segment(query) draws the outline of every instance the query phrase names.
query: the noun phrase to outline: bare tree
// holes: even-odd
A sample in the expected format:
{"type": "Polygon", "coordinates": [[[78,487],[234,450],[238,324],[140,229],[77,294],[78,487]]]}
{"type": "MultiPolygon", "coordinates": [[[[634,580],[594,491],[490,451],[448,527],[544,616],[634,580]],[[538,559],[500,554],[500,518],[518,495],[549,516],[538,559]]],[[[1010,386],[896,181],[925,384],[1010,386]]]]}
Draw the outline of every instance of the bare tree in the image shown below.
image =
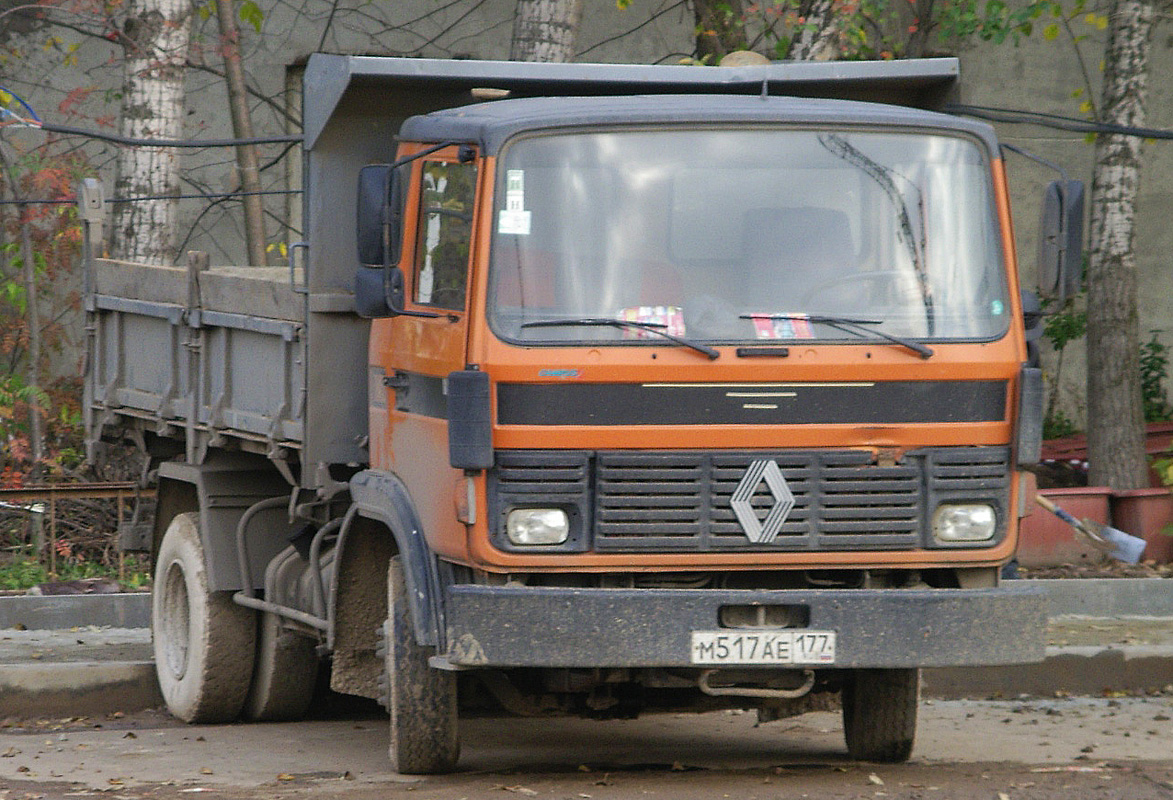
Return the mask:
{"type": "Polygon", "coordinates": [[[582,0],[518,0],[515,14],[510,59],[516,61],[543,62],[571,62],[574,58],[576,40],[582,16],[582,0]]]}
{"type": "MultiPolygon", "coordinates": [[[[1097,138],[1091,204],[1088,276],[1088,318],[1088,420],[1089,482],[1124,489],[1147,485],[1147,464],[1144,446],[1144,422],[1140,380],[1137,269],[1134,253],[1136,200],[1139,189],[1142,141],[1140,137],[1102,134],[1097,138]]],[[[1151,35],[1155,17],[1154,5],[1144,0],[1113,0],[1109,16],[1109,38],[1105,52],[1100,121],[1139,127],[1144,125],[1151,35]]]]}
{"type": "MultiPolygon", "coordinates": [[[[231,0],[216,0],[228,96],[234,136],[240,139],[252,139],[254,134],[240,47],[240,30],[236,18],[236,4],[231,0]]],[[[253,265],[266,264],[264,214],[258,147],[254,144],[238,144],[236,148],[237,168],[245,215],[245,228],[248,262],[253,265]]]]}
{"type": "MultiPolygon", "coordinates": [[[[193,8],[190,0],[130,0],[122,33],[125,55],[120,132],[129,138],[182,139],[185,114],[184,75],[190,36],[190,22],[193,8]]],[[[169,264],[176,261],[178,202],[172,198],[119,204],[114,207],[112,253],[119,259],[169,264]]],[[[180,193],[179,156],[174,149],[158,147],[127,147],[118,152],[115,195],[121,198],[142,197],[174,197],[180,193]]]]}

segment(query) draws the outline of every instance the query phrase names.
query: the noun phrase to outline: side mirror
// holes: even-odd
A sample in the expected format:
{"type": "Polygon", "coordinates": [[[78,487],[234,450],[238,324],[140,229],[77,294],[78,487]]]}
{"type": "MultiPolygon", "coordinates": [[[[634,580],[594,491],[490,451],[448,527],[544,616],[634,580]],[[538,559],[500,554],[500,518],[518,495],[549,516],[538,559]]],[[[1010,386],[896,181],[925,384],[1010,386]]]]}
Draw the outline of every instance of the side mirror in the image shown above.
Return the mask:
{"type": "Polygon", "coordinates": [[[404,302],[404,284],[402,272],[397,268],[380,269],[360,266],[356,274],[354,290],[356,314],[365,318],[378,318],[394,316],[402,313],[404,302]]]}
{"type": "Polygon", "coordinates": [[[1044,296],[1056,299],[1061,303],[1078,292],[1081,284],[1083,266],[1082,251],[1084,196],[1084,183],[1073,180],[1055,180],[1049,184],[1045,192],[1039,232],[1040,239],[1038,273],[1040,291],[1044,296]]]}
{"type": "Polygon", "coordinates": [[[363,167],[359,175],[357,211],[357,242],[359,263],[366,266],[381,267],[398,263],[402,239],[403,186],[398,171],[392,165],[376,164],[363,167]]]}

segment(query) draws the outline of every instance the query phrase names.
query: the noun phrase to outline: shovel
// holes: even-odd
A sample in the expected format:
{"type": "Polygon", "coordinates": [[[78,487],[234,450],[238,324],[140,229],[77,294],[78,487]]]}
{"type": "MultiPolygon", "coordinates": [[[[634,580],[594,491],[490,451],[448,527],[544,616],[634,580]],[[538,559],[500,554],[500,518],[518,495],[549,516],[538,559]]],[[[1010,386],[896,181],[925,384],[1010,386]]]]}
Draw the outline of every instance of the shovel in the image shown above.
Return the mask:
{"type": "Polygon", "coordinates": [[[1104,552],[1110,557],[1123,562],[1133,564],[1138,563],[1146,545],[1145,540],[1128,534],[1103,524],[1086,519],[1080,521],[1056,505],[1049,499],[1041,495],[1035,495],[1036,500],[1042,507],[1051,512],[1070,525],[1086,539],[1094,547],[1104,552]]]}

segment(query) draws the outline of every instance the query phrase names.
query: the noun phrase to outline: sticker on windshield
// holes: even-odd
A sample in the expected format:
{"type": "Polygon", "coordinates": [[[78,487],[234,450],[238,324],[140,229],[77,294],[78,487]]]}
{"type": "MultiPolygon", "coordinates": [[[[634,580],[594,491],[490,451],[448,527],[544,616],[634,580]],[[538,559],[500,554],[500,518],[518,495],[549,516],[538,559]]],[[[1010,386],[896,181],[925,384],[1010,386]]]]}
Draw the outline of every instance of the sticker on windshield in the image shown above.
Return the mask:
{"type": "Polygon", "coordinates": [[[511,169],[506,171],[506,209],[513,211],[524,210],[524,170],[518,169],[511,169]]]}
{"type": "Polygon", "coordinates": [[[498,223],[498,234],[529,235],[531,231],[531,212],[523,210],[514,210],[504,209],[499,212],[498,223]]]}
{"type": "MultiPolygon", "coordinates": [[[[621,309],[616,318],[630,322],[659,326],[663,326],[663,330],[670,335],[685,336],[685,326],[682,308],[675,306],[640,306],[621,309]]],[[[634,329],[623,332],[624,338],[656,338],[654,333],[634,329]]]]}
{"type": "Polygon", "coordinates": [[[758,339],[809,339],[814,337],[814,333],[808,318],[796,315],[792,317],[782,318],[772,318],[768,315],[751,315],[751,319],[754,325],[756,333],[758,339]]]}
{"type": "Polygon", "coordinates": [[[505,192],[505,208],[499,212],[498,225],[498,233],[514,235],[529,235],[531,231],[531,217],[530,212],[525,210],[524,181],[524,170],[518,169],[511,169],[506,171],[505,192]]]}

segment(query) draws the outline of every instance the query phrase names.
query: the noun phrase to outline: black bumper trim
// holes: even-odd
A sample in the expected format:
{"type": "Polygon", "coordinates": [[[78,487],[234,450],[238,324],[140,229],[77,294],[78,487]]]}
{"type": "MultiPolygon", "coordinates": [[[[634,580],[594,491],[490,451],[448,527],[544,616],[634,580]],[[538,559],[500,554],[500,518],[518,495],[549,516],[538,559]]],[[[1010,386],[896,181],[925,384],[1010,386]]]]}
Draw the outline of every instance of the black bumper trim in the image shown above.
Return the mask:
{"type": "Polygon", "coordinates": [[[690,631],[718,629],[719,609],[727,605],[796,605],[809,607],[809,629],[838,632],[836,668],[893,668],[998,665],[1042,661],[1047,618],[1045,590],[1015,585],[995,589],[831,590],[681,590],[545,588],[457,585],[448,587],[446,601],[447,659],[453,666],[548,667],[690,667],[690,631]]]}

